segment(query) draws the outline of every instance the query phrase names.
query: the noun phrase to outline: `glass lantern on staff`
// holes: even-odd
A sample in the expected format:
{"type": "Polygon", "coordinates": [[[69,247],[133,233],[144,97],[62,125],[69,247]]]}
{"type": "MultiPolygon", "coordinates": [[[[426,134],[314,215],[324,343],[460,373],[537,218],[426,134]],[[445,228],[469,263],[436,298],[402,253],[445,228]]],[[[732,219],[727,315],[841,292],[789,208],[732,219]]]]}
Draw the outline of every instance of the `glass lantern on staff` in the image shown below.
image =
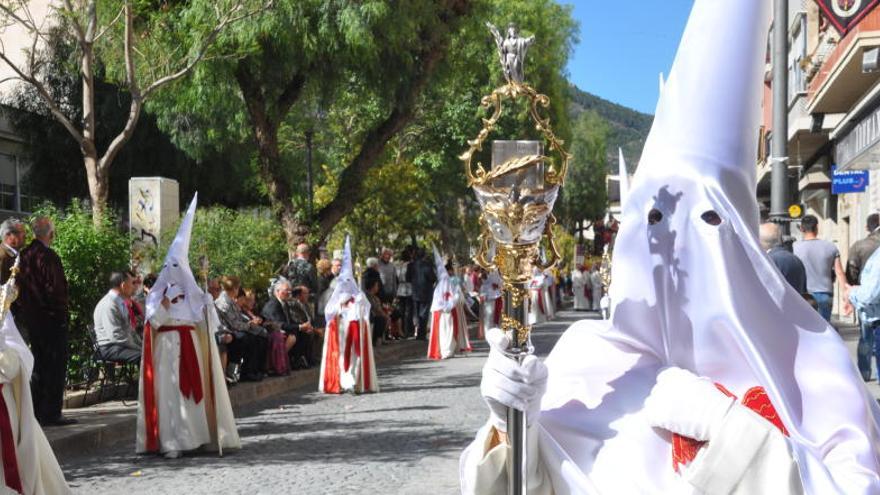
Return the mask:
{"type": "MultiPolygon", "coordinates": [[[[526,51],[534,41],[534,37],[521,37],[515,25],[509,25],[505,37],[492,25],[487,24],[495,39],[506,82],[483,99],[481,106],[492,115],[482,119],[483,126],[476,138],[468,142],[469,148],[462,156],[469,184],[474,190],[481,209],[482,232],[475,261],[487,270],[497,269],[502,277],[505,305],[501,328],[510,335],[509,357],[520,361],[533,352],[525,307],[528,284],[536,267],[542,270],[553,267],[561,259],[551,233],[555,220],[552,210],[564,180],[571,156],[553,132],[549,118],[544,115],[550,104],[550,99],[524,82],[523,65],[526,51]],[[528,116],[541,140],[491,140],[491,165],[488,170],[476,159],[492,133],[496,131],[507,104],[526,106],[528,116]],[[542,247],[550,254],[544,263],[540,255],[542,247]]],[[[525,433],[526,419],[523,411],[510,409],[507,438],[512,448],[509,488],[512,494],[522,494],[526,485],[525,433]]]]}

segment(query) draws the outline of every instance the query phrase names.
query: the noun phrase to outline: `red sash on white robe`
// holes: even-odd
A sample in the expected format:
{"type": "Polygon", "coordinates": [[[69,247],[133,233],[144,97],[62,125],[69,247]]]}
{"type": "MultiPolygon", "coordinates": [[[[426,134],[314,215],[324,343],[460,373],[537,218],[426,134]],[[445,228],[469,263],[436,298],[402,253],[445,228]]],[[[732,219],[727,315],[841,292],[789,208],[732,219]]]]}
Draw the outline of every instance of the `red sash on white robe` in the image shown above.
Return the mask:
{"type": "MultiPolygon", "coordinates": [[[[182,396],[186,398],[191,398],[197,404],[202,401],[204,394],[198,359],[192,337],[193,326],[162,326],[156,332],[160,333],[174,331],[178,332],[180,339],[179,385],[182,396]]],[[[152,452],[159,450],[159,432],[158,409],[155,396],[155,370],[153,362],[152,337],[151,323],[147,322],[144,329],[143,366],[143,373],[146,438],[146,450],[152,452]]]]}
{"type": "Polygon", "coordinates": [[[15,440],[12,429],[11,420],[5,399],[2,394],[4,384],[0,384],[0,449],[2,449],[4,478],[7,487],[19,493],[24,492],[19,470],[15,440]]]}

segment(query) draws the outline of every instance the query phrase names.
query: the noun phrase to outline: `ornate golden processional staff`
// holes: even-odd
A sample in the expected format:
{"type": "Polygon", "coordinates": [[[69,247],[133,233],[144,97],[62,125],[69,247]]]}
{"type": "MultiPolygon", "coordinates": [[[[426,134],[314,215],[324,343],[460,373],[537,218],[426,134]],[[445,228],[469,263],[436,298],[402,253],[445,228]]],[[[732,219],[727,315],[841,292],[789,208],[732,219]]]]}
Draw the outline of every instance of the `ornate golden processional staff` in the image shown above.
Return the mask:
{"type": "MultiPolygon", "coordinates": [[[[524,82],[523,64],[526,51],[534,41],[534,37],[522,38],[514,24],[509,25],[504,37],[493,24],[486,23],[495,39],[507,83],[482,99],[481,106],[492,115],[482,119],[483,127],[475,139],[468,141],[469,149],[460,157],[464,163],[469,186],[473,188],[481,208],[482,231],[475,261],[486,270],[497,269],[501,275],[505,300],[505,313],[502,319],[502,328],[511,335],[511,343],[506,355],[520,362],[533,351],[525,306],[529,284],[535,266],[543,270],[553,267],[560,258],[552,233],[552,227],[556,222],[552,209],[564,180],[571,156],[553,132],[549,118],[541,115],[550,105],[550,99],[524,82]],[[528,114],[544,141],[492,141],[492,165],[488,171],[480,162],[474,163],[474,155],[480,151],[502,115],[505,101],[528,103],[528,114]],[[551,258],[543,263],[540,255],[542,243],[546,243],[551,258]],[[544,155],[545,144],[552,156],[544,155]]],[[[511,409],[508,418],[508,439],[513,449],[509,467],[509,494],[523,495],[526,485],[525,433],[526,419],[523,411],[511,409]]]]}

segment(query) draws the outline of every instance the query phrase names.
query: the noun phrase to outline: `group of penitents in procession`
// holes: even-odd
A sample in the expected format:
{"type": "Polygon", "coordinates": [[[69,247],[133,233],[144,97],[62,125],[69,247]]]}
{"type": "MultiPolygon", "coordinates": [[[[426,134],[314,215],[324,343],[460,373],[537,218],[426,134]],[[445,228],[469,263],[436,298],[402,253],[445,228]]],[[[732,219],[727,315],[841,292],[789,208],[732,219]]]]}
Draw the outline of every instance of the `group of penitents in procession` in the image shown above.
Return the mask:
{"type": "MultiPolygon", "coordinates": [[[[569,327],[544,362],[532,355],[518,363],[504,354],[510,338],[499,328],[503,309],[502,280],[491,272],[481,286],[480,332],[491,345],[481,387],[490,417],[460,458],[461,492],[467,494],[507,494],[510,463],[507,410],[526,411],[526,494],[880,494],[880,409],[867,390],[839,335],[784,280],[759,244],[754,160],[770,17],[769,0],[696,0],[672,69],[660,97],[656,117],[625,204],[613,255],[608,320],[583,320],[569,327]]],[[[146,320],[137,427],[137,452],[162,454],[172,459],[195,449],[222,451],[241,448],[212,333],[217,319],[210,299],[196,283],[187,255],[195,205],[193,199],[146,304],[146,320]]],[[[26,494],[70,492],[33,413],[27,386],[33,358],[7,314],[0,351],[0,432],[3,486],[26,494]]],[[[372,347],[368,301],[354,279],[347,240],[342,272],[326,308],[327,324],[319,387],[323,392],[377,392],[379,387],[372,347]]],[[[471,349],[467,329],[465,295],[435,251],[438,278],[432,303],[428,358],[440,360],[471,349]]],[[[554,299],[543,274],[535,273],[529,288],[529,324],[552,318],[554,299]]],[[[594,309],[601,281],[581,266],[574,276],[577,309],[594,309]]]]}

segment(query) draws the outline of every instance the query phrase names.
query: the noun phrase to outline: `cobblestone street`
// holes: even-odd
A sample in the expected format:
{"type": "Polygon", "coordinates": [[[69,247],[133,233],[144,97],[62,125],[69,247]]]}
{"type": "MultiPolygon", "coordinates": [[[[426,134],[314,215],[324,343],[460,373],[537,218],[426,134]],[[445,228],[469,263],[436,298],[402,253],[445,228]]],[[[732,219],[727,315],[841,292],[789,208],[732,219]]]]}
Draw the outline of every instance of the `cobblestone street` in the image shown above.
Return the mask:
{"type": "MultiPolygon", "coordinates": [[[[290,397],[264,402],[237,419],[244,448],[220,458],[210,454],[186,457],[174,461],[133,454],[134,445],[123,445],[99,455],[90,455],[67,463],[62,466],[75,492],[93,494],[306,494],[372,493],[395,494],[458,494],[458,456],[488,416],[479,394],[480,373],[487,349],[485,342],[475,342],[475,353],[440,362],[412,359],[379,369],[381,394],[329,396],[303,390],[290,397]]],[[[545,356],[564,328],[587,313],[562,312],[556,321],[540,326],[533,337],[539,354],[545,356]]]]}

